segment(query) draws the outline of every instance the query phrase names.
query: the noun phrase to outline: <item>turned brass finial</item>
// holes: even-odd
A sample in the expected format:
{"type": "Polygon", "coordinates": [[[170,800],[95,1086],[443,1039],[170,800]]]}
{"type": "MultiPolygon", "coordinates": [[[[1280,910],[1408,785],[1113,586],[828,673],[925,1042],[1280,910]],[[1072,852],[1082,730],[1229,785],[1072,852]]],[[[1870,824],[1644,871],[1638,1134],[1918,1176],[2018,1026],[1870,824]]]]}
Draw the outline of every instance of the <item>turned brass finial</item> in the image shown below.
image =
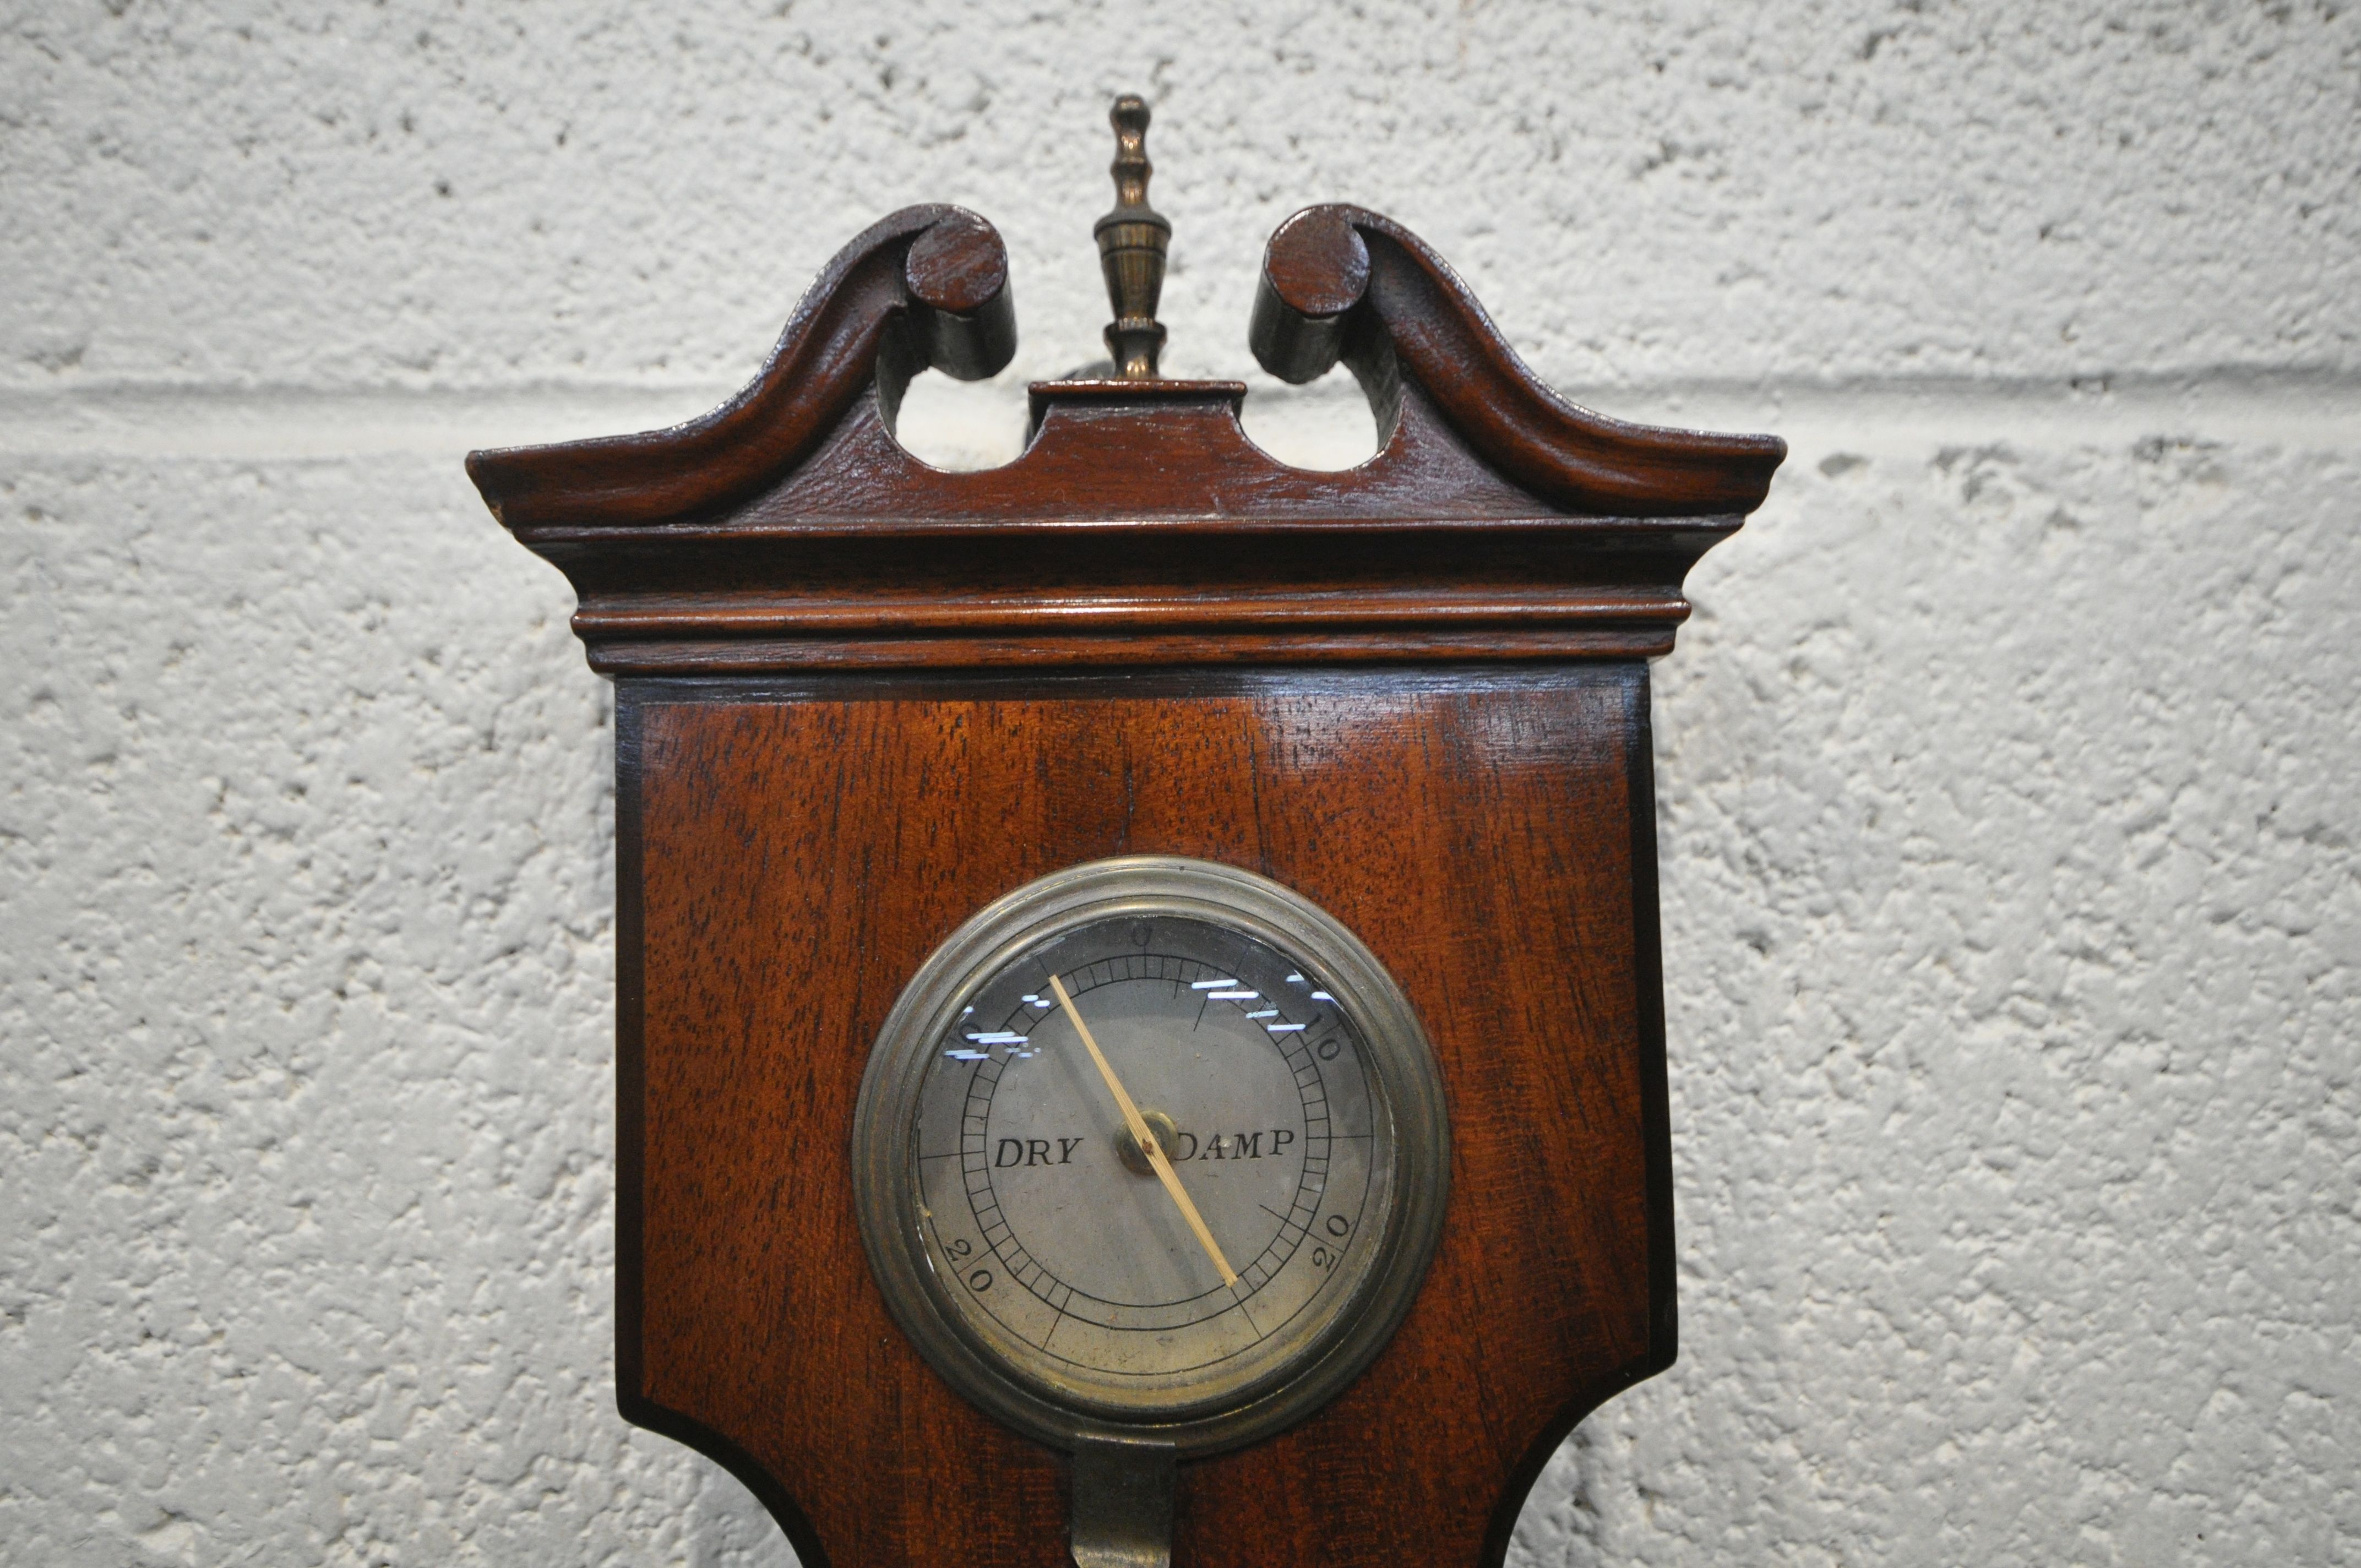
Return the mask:
{"type": "Polygon", "coordinates": [[[1096,222],[1094,232],[1115,319],[1104,334],[1118,376],[1125,379],[1155,379],[1166,329],[1156,321],[1171,225],[1147,204],[1147,188],[1152,170],[1144,145],[1151,113],[1143,99],[1134,93],[1118,97],[1109,115],[1116,136],[1116,156],[1110,169],[1116,186],[1117,206],[1096,222]]]}

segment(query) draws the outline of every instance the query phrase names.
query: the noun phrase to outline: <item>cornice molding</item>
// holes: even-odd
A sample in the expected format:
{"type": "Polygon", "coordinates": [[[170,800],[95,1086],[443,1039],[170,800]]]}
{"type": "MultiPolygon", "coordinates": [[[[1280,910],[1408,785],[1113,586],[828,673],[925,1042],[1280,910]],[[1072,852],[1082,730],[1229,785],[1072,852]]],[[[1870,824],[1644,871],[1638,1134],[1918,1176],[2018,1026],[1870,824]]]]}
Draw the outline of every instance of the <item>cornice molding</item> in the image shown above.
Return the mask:
{"type": "Polygon", "coordinates": [[[1383,437],[1376,455],[1343,472],[1295,469],[1256,447],[1239,424],[1239,382],[1104,379],[1036,383],[1027,448],[1000,468],[954,474],[926,466],[894,439],[893,420],[909,377],[928,367],[972,379],[1005,367],[1016,345],[1005,255],[992,225],[959,207],[906,208],[840,251],[807,294],[756,381],[709,416],[646,434],[473,454],[468,469],[500,521],[573,581],[593,667],[620,675],[829,668],[1556,659],[1664,653],[1689,608],[1679,588],[1688,566],[1760,501],[1784,443],[1625,424],[1570,405],[1533,378],[1451,270],[1399,225],[1353,207],[1309,208],[1273,236],[1250,334],[1256,353],[1277,374],[1304,380],[1344,360],[1368,389],[1383,437]]]}

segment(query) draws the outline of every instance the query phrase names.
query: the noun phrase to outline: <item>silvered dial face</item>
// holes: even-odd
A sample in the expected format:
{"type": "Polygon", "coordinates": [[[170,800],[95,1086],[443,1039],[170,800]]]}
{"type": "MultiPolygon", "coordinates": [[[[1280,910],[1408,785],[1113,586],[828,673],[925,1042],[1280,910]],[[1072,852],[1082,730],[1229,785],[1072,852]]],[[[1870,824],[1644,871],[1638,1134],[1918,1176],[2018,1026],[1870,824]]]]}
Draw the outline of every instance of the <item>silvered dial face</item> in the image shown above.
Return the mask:
{"type": "Polygon", "coordinates": [[[888,1304],[922,1354],[972,1400],[1044,1442],[1149,1428],[1187,1453],[1211,1453],[1284,1428],[1334,1396],[1377,1354],[1411,1304],[1442,1224],[1448,1149],[1440,1082],[1416,1016],[1373,954],[1333,918],[1279,883],[1212,862],[1139,856],[1076,866],[1018,890],[977,914],[925,962],[886,1019],[865,1077],[853,1132],[853,1171],[863,1239],[888,1304]]]}
{"type": "Polygon", "coordinates": [[[1384,1227],[1391,1185],[1394,1130],[1367,1071],[1361,1036],[1320,970],[1258,937],[1198,917],[1148,914],[1109,916],[1052,938],[993,972],[938,1041],[917,1101],[914,1156],[927,1256],[963,1325],[1058,1394],[1126,1410],[1193,1405],[1234,1392],[1274,1370],[1354,1294],[1384,1227]],[[1168,1158],[1168,1183],[1132,1136],[1117,1085],[1168,1158]],[[1103,1070],[1081,1036],[1086,1029],[1106,1062],[1103,1070]]]}

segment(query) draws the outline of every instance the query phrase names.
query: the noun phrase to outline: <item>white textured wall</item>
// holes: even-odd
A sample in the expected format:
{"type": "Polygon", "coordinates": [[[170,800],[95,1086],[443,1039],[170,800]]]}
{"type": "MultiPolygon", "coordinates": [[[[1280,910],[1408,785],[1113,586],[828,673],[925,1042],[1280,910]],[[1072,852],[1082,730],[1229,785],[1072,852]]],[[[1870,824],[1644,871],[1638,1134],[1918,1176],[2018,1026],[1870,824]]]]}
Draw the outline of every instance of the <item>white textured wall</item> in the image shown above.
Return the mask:
{"type": "MultiPolygon", "coordinates": [[[[1543,375],[1612,411],[1780,430],[1796,451],[1761,518],[1695,575],[1700,613],[1659,675],[1667,977],[1682,1260],[1683,1361],[1578,1431],[1526,1510],[1519,1563],[2327,1563],[2361,1559],[2361,12],[2323,5],[2087,3],[1337,6],[1175,1],[1149,17],[1088,5],[170,5],[20,0],[0,16],[0,1551],[8,1564],[784,1564],[786,1548],[731,1480],[613,1414],[609,1356],[611,873],[607,698],[565,628],[567,590],[489,522],[458,468],[467,446],[631,429],[697,412],[750,374],[812,271],[872,217],[913,199],[975,205],[1009,238],[1025,346],[999,384],[919,399],[929,449],[983,458],[1016,443],[1024,379],[1093,357],[1102,314],[1087,224],[1106,204],[1104,102],[1136,85],[1156,102],[1157,203],[1178,222],[1170,369],[1235,375],[1261,239],[1296,204],[1350,197],[1395,214],[1454,258],[1543,375]]],[[[1281,398],[1264,389],[1255,427],[1297,454],[1347,454],[1358,430],[1338,387],[1281,398]]]]}

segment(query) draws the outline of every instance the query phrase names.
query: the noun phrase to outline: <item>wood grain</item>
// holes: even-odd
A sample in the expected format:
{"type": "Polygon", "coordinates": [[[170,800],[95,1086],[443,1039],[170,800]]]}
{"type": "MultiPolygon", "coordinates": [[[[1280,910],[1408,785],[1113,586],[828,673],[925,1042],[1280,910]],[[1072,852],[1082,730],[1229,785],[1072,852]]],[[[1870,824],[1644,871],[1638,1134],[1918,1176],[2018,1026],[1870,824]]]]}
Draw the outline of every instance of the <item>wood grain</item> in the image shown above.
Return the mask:
{"type": "Polygon", "coordinates": [[[1671,1360],[1671,1221],[1655,942],[1644,664],[1624,662],[1531,670],[1325,671],[990,678],[815,676],[782,684],[629,681],[620,687],[622,1221],[619,1287],[624,1412],[730,1463],[785,1519],[807,1564],[1058,1564],[1064,1560],[1061,1463],[978,1414],[934,1377],[892,1323],[862,1255],[847,1176],[851,1112],[868,1049],[888,1006],[930,948],[989,899],[1065,864],[1128,851],[1197,855],[1254,869],[1297,888],[1352,927],[1400,979],[1432,1035],[1452,1113],[1455,1169],[1444,1241],[1416,1307],[1371,1370],[1311,1422],[1265,1444],[1184,1466],[1176,1561],[1183,1568],[1311,1563],[1497,1563],[1525,1487],[1570,1423],[1604,1397],[1671,1360]]]}

